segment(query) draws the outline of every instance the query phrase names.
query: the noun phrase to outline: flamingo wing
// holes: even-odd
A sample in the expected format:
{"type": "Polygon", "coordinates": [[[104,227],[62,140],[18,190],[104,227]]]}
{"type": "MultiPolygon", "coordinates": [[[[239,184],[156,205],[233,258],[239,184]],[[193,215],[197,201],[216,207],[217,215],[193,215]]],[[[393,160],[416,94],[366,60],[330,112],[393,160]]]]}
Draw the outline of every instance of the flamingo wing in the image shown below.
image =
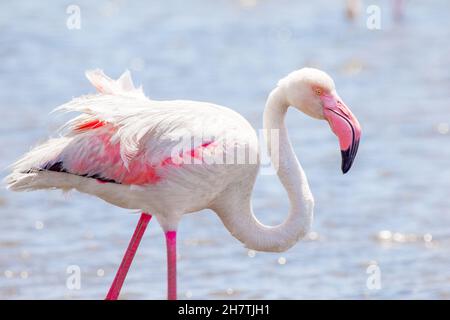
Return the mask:
{"type": "MultiPolygon", "coordinates": [[[[197,157],[200,151],[212,147],[213,138],[198,141],[189,148],[179,142],[181,138],[192,135],[203,136],[197,132],[200,126],[197,131],[188,124],[197,121],[192,109],[184,105],[179,107],[176,102],[169,104],[150,101],[141,101],[133,97],[106,95],[97,95],[75,99],[61,108],[68,111],[80,111],[84,113],[68,122],[63,128],[63,137],[68,138],[68,142],[61,151],[50,160],[43,164],[39,169],[53,171],[65,172],[96,179],[100,182],[108,182],[139,185],[152,184],[159,182],[165,169],[179,167],[172,158],[176,156],[185,157],[187,152],[190,157],[197,157]]],[[[207,113],[203,112],[203,117],[208,117],[207,113]]]]}
{"type": "Polygon", "coordinates": [[[144,96],[141,88],[135,89],[128,71],[116,81],[107,77],[99,70],[87,72],[87,76],[100,93],[78,97],[55,110],[82,113],[66,123],[61,129],[62,137],[50,140],[46,143],[32,150],[14,165],[14,171],[21,172],[44,170],[69,173],[96,179],[100,182],[105,182],[135,185],[156,184],[167,176],[183,176],[184,181],[190,180],[185,173],[195,171],[196,177],[203,174],[211,174],[212,166],[193,166],[188,170],[174,170],[180,167],[173,160],[174,156],[198,158],[201,151],[224,148],[223,137],[242,136],[242,124],[249,126],[245,120],[229,109],[207,103],[180,100],[172,101],[159,101],[151,100],[144,96]],[[200,137],[188,148],[179,140],[185,137],[200,137]]]}

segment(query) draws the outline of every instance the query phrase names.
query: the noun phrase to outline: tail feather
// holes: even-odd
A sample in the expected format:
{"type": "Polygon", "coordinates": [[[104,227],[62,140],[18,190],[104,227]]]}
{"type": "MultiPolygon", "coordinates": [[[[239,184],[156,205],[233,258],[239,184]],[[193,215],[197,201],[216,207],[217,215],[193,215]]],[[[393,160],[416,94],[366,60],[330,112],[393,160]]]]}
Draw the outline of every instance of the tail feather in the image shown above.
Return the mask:
{"type": "Polygon", "coordinates": [[[23,172],[15,171],[5,178],[5,181],[9,190],[18,192],[25,191],[30,191],[42,189],[60,189],[64,191],[67,191],[73,188],[76,188],[80,185],[82,177],[66,173],[62,173],[49,171],[44,171],[32,170],[28,172],[23,172]]]}
{"type": "Polygon", "coordinates": [[[69,138],[61,137],[62,138],[50,139],[45,143],[34,148],[9,167],[13,170],[3,181],[7,184],[7,188],[14,191],[20,191],[37,189],[55,187],[60,187],[51,184],[51,181],[44,181],[40,178],[44,176],[40,170],[49,163],[55,160],[65,147],[66,147],[70,140],[69,138]]]}
{"type": "Polygon", "coordinates": [[[144,94],[141,86],[138,88],[135,87],[131,77],[131,73],[127,70],[120,76],[118,80],[114,80],[109,77],[105,75],[103,71],[99,69],[92,70],[86,71],[86,76],[95,88],[102,94],[119,95],[131,96],[137,98],[143,98],[147,99],[144,94]]]}
{"type": "MultiPolygon", "coordinates": [[[[82,113],[66,123],[60,130],[62,137],[49,140],[43,144],[36,147],[10,166],[11,174],[6,177],[5,181],[9,189],[19,191],[54,187],[65,188],[68,182],[60,181],[66,175],[53,172],[46,172],[45,168],[55,162],[65,149],[74,139],[87,137],[93,130],[101,130],[111,133],[111,143],[120,142],[121,156],[126,166],[131,158],[138,153],[141,139],[150,129],[147,125],[143,131],[136,130],[138,121],[142,121],[152,116],[149,112],[149,99],[145,96],[141,87],[136,88],[128,70],[123,73],[118,80],[111,79],[99,69],[87,71],[86,75],[89,80],[97,89],[99,93],[75,98],[54,110],[65,112],[78,112],[82,113]]],[[[154,118],[158,116],[160,108],[153,108],[154,118]]]]}
{"type": "Polygon", "coordinates": [[[36,174],[28,173],[22,173],[14,171],[4,179],[4,181],[7,185],[7,189],[14,191],[24,191],[28,189],[30,189],[31,184],[32,186],[32,181],[35,175],[36,174]]]}

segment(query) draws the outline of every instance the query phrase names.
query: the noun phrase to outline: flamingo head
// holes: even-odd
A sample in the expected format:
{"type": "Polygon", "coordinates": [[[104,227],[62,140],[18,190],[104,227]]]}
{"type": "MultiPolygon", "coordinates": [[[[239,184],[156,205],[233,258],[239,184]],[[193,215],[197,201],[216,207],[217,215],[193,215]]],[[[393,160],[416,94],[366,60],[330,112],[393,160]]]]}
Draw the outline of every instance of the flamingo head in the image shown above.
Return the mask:
{"type": "Polygon", "coordinates": [[[330,76],[324,72],[313,68],[303,68],[290,74],[281,80],[278,85],[285,93],[288,104],[298,109],[313,118],[325,120],[329,123],[331,129],[338,138],[340,146],[342,158],[342,162],[341,169],[344,174],[348,172],[352,165],[357,152],[361,135],[361,128],[359,122],[337,93],[334,82],[330,76]]]}

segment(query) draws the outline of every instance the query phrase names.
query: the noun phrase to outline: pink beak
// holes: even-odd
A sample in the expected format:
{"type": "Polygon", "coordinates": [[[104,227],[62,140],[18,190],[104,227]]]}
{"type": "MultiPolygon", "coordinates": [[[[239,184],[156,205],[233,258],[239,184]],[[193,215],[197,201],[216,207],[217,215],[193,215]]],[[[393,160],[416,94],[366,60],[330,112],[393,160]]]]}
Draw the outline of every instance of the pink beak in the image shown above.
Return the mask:
{"type": "Polygon", "coordinates": [[[321,97],[323,104],[323,111],[325,119],[329,122],[331,128],[338,138],[341,150],[342,158],[342,162],[341,169],[344,174],[348,172],[352,165],[358,149],[361,135],[361,128],[359,122],[349,109],[343,102],[337,94],[328,94],[321,97]]]}

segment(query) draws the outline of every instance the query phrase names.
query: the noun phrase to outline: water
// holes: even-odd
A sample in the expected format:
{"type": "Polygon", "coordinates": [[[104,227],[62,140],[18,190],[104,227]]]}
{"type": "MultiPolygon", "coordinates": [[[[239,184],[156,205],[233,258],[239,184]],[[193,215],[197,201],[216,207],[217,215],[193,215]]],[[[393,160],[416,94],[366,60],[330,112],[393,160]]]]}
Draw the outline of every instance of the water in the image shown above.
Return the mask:
{"type": "MultiPolygon", "coordinates": [[[[180,98],[211,101],[234,108],[259,129],[265,98],[278,79],[293,70],[307,65],[322,68],[334,77],[340,94],[358,117],[363,127],[363,138],[355,164],[349,175],[341,176],[338,143],[325,123],[312,120],[294,111],[289,112],[288,125],[295,148],[308,176],[316,201],[314,231],[308,239],[283,254],[250,253],[231,237],[214,214],[207,211],[185,217],[179,229],[179,294],[181,298],[213,299],[308,298],[354,299],[409,298],[450,299],[450,201],[449,192],[450,170],[449,126],[450,122],[450,49],[449,6],[447,0],[408,1],[405,19],[400,25],[392,22],[388,1],[371,1],[382,6],[382,31],[368,31],[363,18],[352,24],[344,21],[342,5],[323,0],[311,1],[217,1],[196,0],[192,1],[155,1],[145,6],[138,1],[76,1],[81,9],[81,30],[67,30],[66,6],[61,4],[19,1],[0,4],[0,105],[2,119],[0,129],[0,167],[4,168],[35,144],[46,139],[64,120],[47,115],[56,106],[75,96],[93,91],[83,74],[85,69],[100,67],[114,78],[127,68],[131,70],[137,83],[142,83],[147,95],[158,100],[180,98]],[[375,263],[380,267],[381,290],[371,290],[366,286],[368,266],[375,263]]],[[[11,193],[2,188],[0,194],[0,298],[5,299],[102,299],[105,295],[139,216],[76,192],[66,196],[58,192],[11,193]],[[67,269],[72,264],[81,269],[81,290],[69,290],[66,285],[67,269]]],[[[152,220],[124,287],[122,299],[156,299],[165,297],[165,249],[161,228],[152,220]]],[[[258,177],[253,199],[256,213],[264,223],[273,224],[281,222],[287,210],[287,198],[275,176],[258,177]]]]}

